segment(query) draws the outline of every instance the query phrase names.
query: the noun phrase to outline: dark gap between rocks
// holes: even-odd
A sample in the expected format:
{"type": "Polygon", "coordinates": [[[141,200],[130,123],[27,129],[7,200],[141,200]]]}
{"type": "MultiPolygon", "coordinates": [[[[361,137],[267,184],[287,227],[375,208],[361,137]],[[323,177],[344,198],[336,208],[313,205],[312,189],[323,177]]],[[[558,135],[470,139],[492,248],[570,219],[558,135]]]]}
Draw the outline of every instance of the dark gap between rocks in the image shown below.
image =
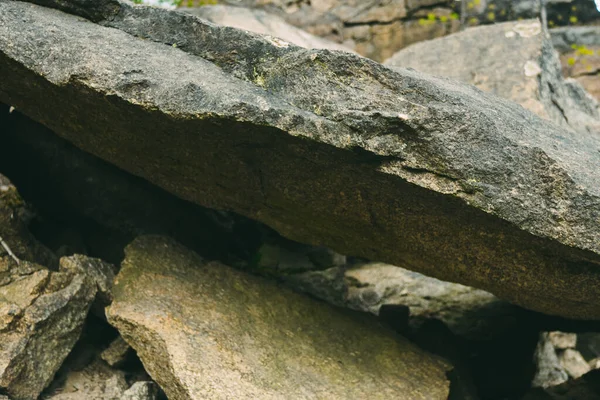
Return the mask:
{"type": "Polygon", "coordinates": [[[137,236],[143,234],[164,234],[172,237],[201,254],[205,258],[237,265],[245,263],[251,256],[264,234],[274,234],[271,230],[263,225],[232,214],[206,209],[178,198],[150,184],[82,151],[55,135],[42,125],[33,121],[16,111],[9,113],[9,107],[0,103],[0,148],[6,149],[0,158],[0,172],[4,174],[15,184],[22,196],[33,208],[37,214],[30,227],[33,234],[43,243],[60,255],[83,253],[118,265],[123,257],[123,248],[137,236]]]}

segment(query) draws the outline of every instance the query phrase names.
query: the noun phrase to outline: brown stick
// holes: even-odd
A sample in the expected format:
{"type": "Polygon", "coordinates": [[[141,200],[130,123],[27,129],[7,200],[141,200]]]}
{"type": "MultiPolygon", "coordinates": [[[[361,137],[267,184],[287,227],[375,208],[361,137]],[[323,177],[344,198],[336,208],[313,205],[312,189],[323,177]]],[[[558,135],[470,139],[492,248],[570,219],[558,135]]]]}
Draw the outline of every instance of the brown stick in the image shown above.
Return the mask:
{"type": "Polygon", "coordinates": [[[9,255],[10,256],[14,259],[17,264],[20,264],[20,261],[12,251],[2,237],[0,237],[0,243],[5,250],[6,250],[9,255]]]}

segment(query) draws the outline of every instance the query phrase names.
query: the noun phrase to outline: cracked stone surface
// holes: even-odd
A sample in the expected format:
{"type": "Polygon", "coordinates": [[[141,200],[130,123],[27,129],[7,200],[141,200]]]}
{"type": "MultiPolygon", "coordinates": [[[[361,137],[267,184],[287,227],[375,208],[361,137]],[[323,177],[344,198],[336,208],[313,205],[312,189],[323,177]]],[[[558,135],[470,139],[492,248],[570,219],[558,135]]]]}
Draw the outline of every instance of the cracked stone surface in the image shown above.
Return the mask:
{"type": "Polygon", "coordinates": [[[451,78],[472,84],[483,90],[511,100],[544,118],[548,119],[561,126],[569,127],[580,132],[600,135],[600,106],[576,82],[563,80],[560,62],[550,42],[544,38],[539,20],[529,20],[472,28],[457,34],[430,41],[419,43],[402,50],[386,61],[386,65],[411,68],[427,73],[451,78]]]}
{"type": "Polygon", "coordinates": [[[233,211],[265,223],[295,241],[328,247],[339,253],[400,265],[438,278],[481,288],[507,300],[538,311],[575,318],[600,319],[600,172],[600,135],[577,133],[545,121],[514,103],[460,83],[407,70],[395,71],[350,53],[303,49],[283,41],[207,23],[191,15],[116,1],[93,2],[37,1],[73,14],[25,2],[1,0],[0,5],[0,73],[8,78],[0,81],[0,100],[43,124],[81,148],[180,197],[208,207],[233,211]]]}
{"type": "Polygon", "coordinates": [[[14,400],[35,399],[49,383],[79,337],[87,313],[96,295],[96,281],[85,273],[76,273],[62,263],[58,271],[52,271],[32,261],[51,260],[43,246],[37,244],[26,230],[25,222],[19,217],[18,208],[22,207],[22,201],[14,188],[6,178],[0,176],[3,189],[0,195],[0,235],[18,257],[19,262],[0,249],[0,389],[14,400]]]}
{"type": "Polygon", "coordinates": [[[336,308],[279,286],[273,282],[238,271],[217,262],[205,262],[196,254],[167,238],[156,236],[146,236],[136,239],[126,250],[126,257],[115,282],[113,303],[107,310],[108,319],[135,350],[152,378],[162,387],[170,399],[270,399],[293,398],[337,399],[360,398],[381,399],[447,399],[449,387],[446,373],[451,367],[444,361],[421,350],[407,340],[380,326],[373,316],[336,308]]]}

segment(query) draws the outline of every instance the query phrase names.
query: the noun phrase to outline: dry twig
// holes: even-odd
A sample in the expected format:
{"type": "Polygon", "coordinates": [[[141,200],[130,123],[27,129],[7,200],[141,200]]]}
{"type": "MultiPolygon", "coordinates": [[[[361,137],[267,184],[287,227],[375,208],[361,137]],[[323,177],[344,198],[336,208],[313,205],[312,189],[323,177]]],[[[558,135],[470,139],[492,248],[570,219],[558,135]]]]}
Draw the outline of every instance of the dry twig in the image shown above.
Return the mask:
{"type": "Polygon", "coordinates": [[[5,241],[4,241],[2,237],[0,235],[0,243],[9,255],[10,256],[14,259],[17,264],[20,264],[20,261],[12,251],[5,241]]]}

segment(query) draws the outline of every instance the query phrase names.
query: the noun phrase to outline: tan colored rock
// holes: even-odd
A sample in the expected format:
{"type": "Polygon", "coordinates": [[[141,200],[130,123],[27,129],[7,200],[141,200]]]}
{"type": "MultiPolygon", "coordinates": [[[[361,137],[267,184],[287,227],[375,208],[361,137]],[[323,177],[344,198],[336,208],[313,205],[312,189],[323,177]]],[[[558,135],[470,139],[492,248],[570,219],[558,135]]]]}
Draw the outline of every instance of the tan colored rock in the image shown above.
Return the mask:
{"type": "Polygon", "coordinates": [[[561,364],[570,377],[574,379],[577,379],[591,370],[590,366],[579,352],[573,349],[567,349],[559,354],[559,360],[561,364]]]}
{"type": "Polygon", "coordinates": [[[146,236],[137,239],[126,249],[126,257],[116,281],[113,304],[107,309],[108,319],[136,351],[149,373],[165,391],[169,398],[178,399],[309,399],[348,399],[352,398],[389,399],[447,399],[449,384],[444,373],[450,368],[446,363],[420,350],[406,340],[379,326],[370,316],[351,314],[280,287],[273,283],[235,270],[215,262],[206,263],[196,254],[166,238],[146,236]]]}
{"type": "Polygon", "coordinates": [[[136,382],[132,385],[128,384],[125,375],[123,371],[111,368],[101,360],[95,360],[90,364],[80,370],[73,370],[68,373],[64,382],[60,387],[55,388],[53,392],[44,398],[48,400],[152,400],[156,400],[157,386],[151,382],[136,382]]]}
{"type": "Polygon", "coordinates": [[[408,67],[430,74],[447,77],[471,84],[486,92],[490,92],[515,102],[543,118],[548,119],[561,126],[568,127],[580,132],[600,133],[600,109],[598,103],[585,93],[581,86],[563,79],[559,60],[549,40],[544,39],[540,22],[536,20],[526,20],[472,28],[460,33],[429,41],[422,42],[405,48],[386,61],[386,65],[397,67],[408,67]]]}
{"type": "Polygon", "coordinates": [[[182,8],[181,10],[198,16],[211,22],[219,24],[279,38],[302,47],[309,48],[318,48],[334,50],[339,50],[351,52],[351,49],[338,43],[321,38],[289,24],[282,18],[276,15],[270,14],[262,10],[220,5],[192,8],[182,8]]]}
{"type": "Polygon", "coordinates": [[[158,397],[157,392],[158,394],[157,385],[153,382],[145,381],[141,381],[135,383],[128,389],[123,393],[119,400],[153,400],[158,397]]]}
{"type": "Polygon", "coordinates": [[[600,100],[600,26],[592,26],[568,27],[557,28],[550,31],[552,42],[561,55],[561,60],[564,75],[575,79],[591,94],[598,100],[600,100]]]}
{"type": "Polygon", "coordinates": [[[589,361],[588,364],[589,365],[591,370],[600,369],[600,356],[589,361]]]}
{"type": "Polygon", "coordinates": [[[600,101],[600,70],[595,75],[591,74],[582,75],[575,78],[580,85],[582,86],[592,95],[598,100],[600,101]]]}
{"type": "Polygon", "coordinates": [[[111,369],[103,362],[97,360],[80,371],[71,371],[67,376],[64,385],[59,389],[56,394],[50,396],[48,400],[69,400],[92,399],[118,399],[123,392],[128,389],[128,386],[123,372],[111,369]]]}
{"type": "MultiPolygon", "coordinates": [[[[381,62],[402,48],[420,41],[441,37],[459,30],[460,1],[420,0],[314,0],[185,0],[182,5],[203,8],[209,8],[211,4],[226,4],[264,10],[277,15],[296,27],[332,41],[343,43],[365,56],[381,62]]],[[[494,24],[500,22],[539,17],[538,1],[530,0],[482,0],[472,1],[466,0],[468,5],[465,21],[467,26],[494,24]]],[[[591,0],[566,0],[572,6],[564,7],[565,0],[550,0],[547,5],[548,17],[551,26],[564,24],[570,16],[581,22],[588,22],[599,17],[591,0]]]]}
{"type": "Polygon", "coordinates": [[[600,101],[600,46],[595,46],[575,45],[577,48],[565,53],[562,53],[560,57],[564,75],[573,78],[578,82],[593,96],[600,101]]]}
{"type": "MultiPolygon", "coordinates": [[[[277,274],[282,280],[297,290],[301,290],[336,305],[377,314],[383,305],[409,306],[411,318],[434,318],[444,322],[454,334],[473,339],[489,338],[501,334],[508,326],[512,325],[511,316],[514,312],[514,306],[485,291],[454,283],[442,281],[389,264],[372,262],[323,270],[303,271],[296,269],[295,275],[280,269],[272,269],[271,273],[277,274]]],[[[289,272],[295,270],[288,267],[289,272]]]]}
{"type": "Polygon", "coordinates": [[[549,332],[548,337],[552,344],[556,349],[562,349],[560,350],[569,349],[575,349],[577,342],[577,334],[573,333],[568,333],[555,331],[553,332],[549,332]]]}
{"type": "Polygon", "coordinates": [[[110,366],[114,366],[122,363],[125,359],[126,355],[130,352],[131,348],[127,342],[120,336],[112,342],[101,354],[101,358],[110,366]]]}

